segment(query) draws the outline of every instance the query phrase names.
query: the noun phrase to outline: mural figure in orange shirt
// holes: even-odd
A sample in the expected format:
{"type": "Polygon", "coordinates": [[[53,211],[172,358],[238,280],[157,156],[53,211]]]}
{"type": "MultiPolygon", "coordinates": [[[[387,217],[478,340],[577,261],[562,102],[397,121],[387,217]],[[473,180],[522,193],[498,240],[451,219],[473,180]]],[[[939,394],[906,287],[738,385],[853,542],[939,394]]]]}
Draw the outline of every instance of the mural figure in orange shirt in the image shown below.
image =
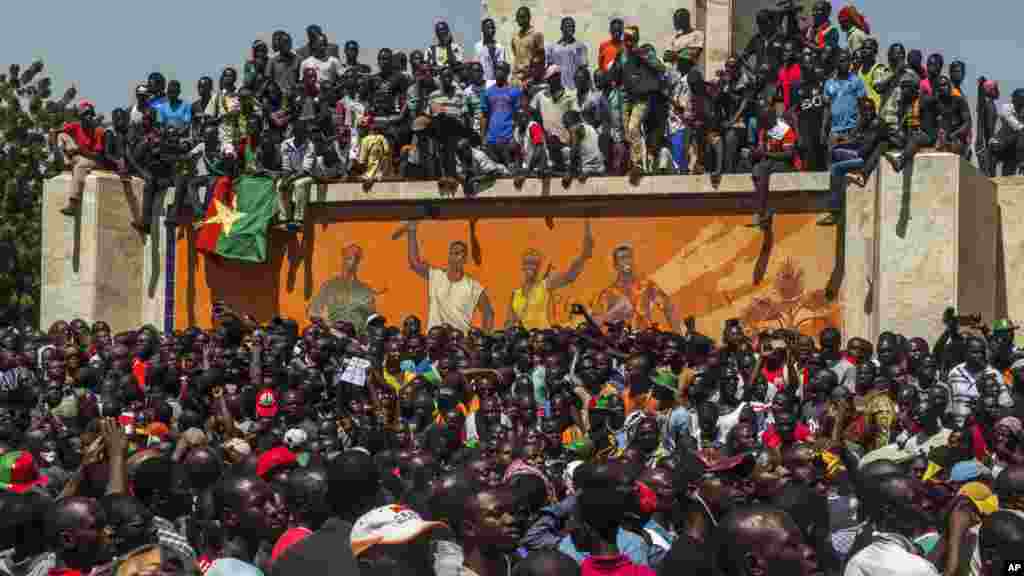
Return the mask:
{"type": "Polygon", "coordinates": [[[667,329],[675,331],[679,329],[674,309],[669,297],[659,286],[649,279],[636,277],[634,266],[634,250],[631,244],[625,243],[616,247],[612,253],[613,264],[617,274],[615,282],[600,293],[593,307],[598,312],[594,319],[600,322],[614,323],[623,322],[638,330],[646,329],[656,324],[655,315],[658,310],[662,313],[667,324],[667,329]]]}

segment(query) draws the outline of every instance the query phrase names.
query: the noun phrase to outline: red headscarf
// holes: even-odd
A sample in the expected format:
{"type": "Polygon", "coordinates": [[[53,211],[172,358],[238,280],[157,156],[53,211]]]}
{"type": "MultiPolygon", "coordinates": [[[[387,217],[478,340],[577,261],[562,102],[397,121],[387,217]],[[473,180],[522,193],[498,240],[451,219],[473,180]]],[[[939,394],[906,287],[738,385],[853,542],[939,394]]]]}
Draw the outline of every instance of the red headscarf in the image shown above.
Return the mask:
{"type": "Polygon", "coordinates": [[[848,21],[865,33],[870,34],[870,27],[868,22],[864,16],[857,10],[855,6],[847,5],[841,9],[838,15],[838,19],[848,21]]]}

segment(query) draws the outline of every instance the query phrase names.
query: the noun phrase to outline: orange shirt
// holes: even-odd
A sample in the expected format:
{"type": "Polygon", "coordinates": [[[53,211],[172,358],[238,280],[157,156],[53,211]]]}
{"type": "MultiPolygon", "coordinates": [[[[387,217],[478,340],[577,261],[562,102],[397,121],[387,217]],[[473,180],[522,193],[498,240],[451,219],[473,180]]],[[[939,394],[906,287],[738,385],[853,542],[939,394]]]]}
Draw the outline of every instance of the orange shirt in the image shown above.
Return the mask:
{"type": "Polygon", "coordinates": [[[601,70],[607,72],[611,65],[617,58],[622,48],[622,42],[616,42],[612,38],[601,43],[599,49],[599,66],[601,70]]]}
{"type": "Polygon", "coordinates": [[[629,300],[632,310],[632,315],[628,322],[632,328],[637,330],[649,327],[653,322],[653,312],[662,307],[661,302],[657,297],[660,291],[655,283],[647,279],[641,280],[637,279],[624,289],[616,284],[611,285],[600,294],[599,301],[604,307],[604,311],[606,314],[621,297],[629,300]]]}

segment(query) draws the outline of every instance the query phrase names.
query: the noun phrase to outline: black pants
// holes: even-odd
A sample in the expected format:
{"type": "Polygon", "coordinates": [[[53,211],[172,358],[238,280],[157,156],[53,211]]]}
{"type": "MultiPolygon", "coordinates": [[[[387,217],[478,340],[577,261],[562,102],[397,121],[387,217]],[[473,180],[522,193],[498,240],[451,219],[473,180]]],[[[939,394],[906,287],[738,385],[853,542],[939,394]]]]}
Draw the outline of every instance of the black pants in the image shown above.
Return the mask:
{"type": "MultiPolygon", "coordinates": [[[[175,186],[174,209],[177,214],[169,215],[175,217],[182,212],[185,206],[189,206],[193,213],[206,207],[200,204],[199,200],[198,191],[200,187],[208,188],[212,183],[214,178],[210,176],[196,176],[192,177],[180,176],[175,179],[175,186]]],[[[209,191],[205,197],[209,198],[209,191]]]]}
{"type": "Polygon", "coordinates": [[[792,170],[790,164],[786,162],[766,158],[757,163],[753,168],[753,177],[755,181],[755,198],[756,208],[759,214],[763,216],[767,215],[768,211],[768,198],[770,178],[773,173],[784,172],[788,172],[792,170]]]}
{"type": "Polygon", "coordinates": [[[496,143],[488,145],[488,154],[494,161],[504,165],[514,174],[520,172],[520,164],[517,160],[516,155],[516,145],[511,142],[506,143],[496,143]]]}
{"type": "Polygon", "coordinates": [[[736,166],[740,148],[740,139],[743,129],[731,128],[726,128],[722,133],[715,143],[714,147],[715,159],[715,167],[713,171],[714,174],[732,173],[736,173],[736,166]]]}
{"type": "Polygon", "coordinates": [[[1016,176],[1020,162],[1024,162],[1024,132],[1012,132],[1008,127],[1003,127],[996,136],[996,145],[989,148],[991,173],[995,174],[995,167],[998,162],[1002,162],[1002,176],[1016,176]]]}
{"type": "Polygon", "coordinates": [[[902,158],[900,162],[903,167],[907,166],[913,159],[916,154],[921,148],[935,145],[935,139],[925,132],[919,129],[915,129],[906,132],[904,136],[905,140],[902,158]]]}
{"type": "Polygon", "coordinates": [[[442,177],[457,177],[456,155],[458,142],[463,138],[467,138],[470,131],[457,119],[446,116],[439,116],[434,118],[432,126],[434,137],[440,147],[440,152],[442,168],[442,177]]]}

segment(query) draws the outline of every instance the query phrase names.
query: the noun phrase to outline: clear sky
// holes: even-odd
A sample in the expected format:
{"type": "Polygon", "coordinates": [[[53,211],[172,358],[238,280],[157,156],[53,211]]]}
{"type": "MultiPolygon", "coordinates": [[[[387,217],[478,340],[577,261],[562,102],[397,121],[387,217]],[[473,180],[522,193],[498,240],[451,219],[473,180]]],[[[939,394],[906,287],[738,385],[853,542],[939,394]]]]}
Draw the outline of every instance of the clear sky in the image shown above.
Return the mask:
{"type": "MultiPolygon", "coordinates": [[[[185,95],[191,100],[196,79],[205,74],[216,78],[224,64],[242,65],[252,41],[259,37],[269,42],[272,30],[285,29],[292,34],[296,48],[305,43],[305,25],[320,22],[333,43],[355,38],[363,45],[361,60],[374,65],[380,47],[404,49],[423,48],[431,42],[433,22],[443,16],[467,48],[479,39],[480,0],[377,0],[366,2],[308,0],[294,1],[182,0],[153,4],[115,0],[87,4],[60,0],[51,2],[11,2],[0,24],[3,65],[16,61],[26,66],[33,58],[43,58],[59,95],[72,82],[78,85],[80,94],[93,100],[106,116],[113,107],[130,104],[135,86],[155,70],[182,81],[185,95]]],[[[1000,80],[1004,102],[1013,88],[1024,87],[1024,44],[1021,40],[1021,24],[1024,20],[1024,2],[1017,0],[859,0],[855,3],[867,16],[884,51],[895,40],[925,52],[942,51],[948,62],[956,57],[968,62],[967,94],[973,99],[976,73],[1000,80]]],[[[837,8],[843,3],[833,0],[837,8]]]]}

